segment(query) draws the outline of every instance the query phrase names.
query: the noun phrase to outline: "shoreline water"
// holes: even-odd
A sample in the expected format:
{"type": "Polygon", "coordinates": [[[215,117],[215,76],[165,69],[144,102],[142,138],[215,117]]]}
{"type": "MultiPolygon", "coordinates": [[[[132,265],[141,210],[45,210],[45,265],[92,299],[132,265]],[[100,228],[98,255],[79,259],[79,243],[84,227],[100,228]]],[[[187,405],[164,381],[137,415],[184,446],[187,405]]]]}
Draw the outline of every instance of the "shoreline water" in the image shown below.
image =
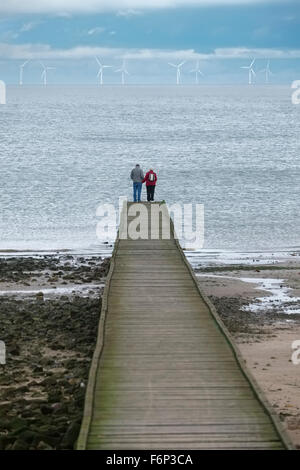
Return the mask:
{"type": "MultiPolygon", "coordinates": [[[[295,258],[300,258],[300,246],[286,247],[279,247],[271,249],[248,250],[244,249],[237,250],[216,248],[204,248],[192,250],[186,249],[183,245],[183,249],[193,267],[223,265],[247,264],[252,265],[256,263],[265,264],[277,264],[287,260],[291,261],[295,258]]],[[[0,249],[0,258],[11,257],[24,257],[55,256],[61,256],[65,254],[76,256],[82,255],[88,257],[96,256],[107,257],[111,256],[114,246],[114,241],[110,241],[94,248],[79,248],[49,249],[0,249]]]]}

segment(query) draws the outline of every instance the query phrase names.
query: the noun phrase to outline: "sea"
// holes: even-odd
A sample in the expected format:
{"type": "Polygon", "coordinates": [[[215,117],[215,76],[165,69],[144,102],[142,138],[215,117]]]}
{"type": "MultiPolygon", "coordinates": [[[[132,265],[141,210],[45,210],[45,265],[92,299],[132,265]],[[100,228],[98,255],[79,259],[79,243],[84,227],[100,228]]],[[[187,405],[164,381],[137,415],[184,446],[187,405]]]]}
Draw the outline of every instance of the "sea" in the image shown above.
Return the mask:
{"type": "Polygon", "coordinates": [[[105,243],[113,244],[113,237],[105,241],[97,236],[98,206],[107,203],[118,206],[119,197],[132,198],[132,186],[129,176],[131,170],[138,162],[145,171],[152,167],[158,174],[156,198],[171,204],[204,204],[204,245],[199,248],[199,252],[230,253],[289,252],[300,248],[300,107],[291,102],[292,90],[287,86],[246,86],[7,86],[7,104],[0,106],[0,247],[1,253],[67,250],[89,253],[102,252],[105,243]]]}

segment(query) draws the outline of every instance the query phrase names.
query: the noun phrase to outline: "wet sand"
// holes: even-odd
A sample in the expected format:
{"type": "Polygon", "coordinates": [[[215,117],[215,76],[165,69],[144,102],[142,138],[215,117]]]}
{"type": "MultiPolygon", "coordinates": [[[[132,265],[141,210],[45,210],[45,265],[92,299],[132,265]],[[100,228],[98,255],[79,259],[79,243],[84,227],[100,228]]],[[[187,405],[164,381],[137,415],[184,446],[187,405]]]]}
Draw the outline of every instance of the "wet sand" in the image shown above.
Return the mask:
{"type": "Polygon", "coordinates": [[[267,265],[252,270],[247,267],[224,267],[219,266],[216,270],[212,268],[207,272],[197,271],[202,288],[214,303],[220,316],[234,337],[243,356],[249,368],[282,422],[296,448],[300,448],[300,365],[295,365],[292,361],[292,343],[300,338],[300,313],[285,313],[300,309],[300,263],[281,263],[278,269],[268,269],[267,265]],[[261,279],[267,280],[263,283],[268,288],[275,285],[274,291],[266,291],[261,286],[261,279]],[[281,294],[282,290],[286,292],[281,302],[281,294]],[[246,281],[251,278],[251,282],[246,281]]]}

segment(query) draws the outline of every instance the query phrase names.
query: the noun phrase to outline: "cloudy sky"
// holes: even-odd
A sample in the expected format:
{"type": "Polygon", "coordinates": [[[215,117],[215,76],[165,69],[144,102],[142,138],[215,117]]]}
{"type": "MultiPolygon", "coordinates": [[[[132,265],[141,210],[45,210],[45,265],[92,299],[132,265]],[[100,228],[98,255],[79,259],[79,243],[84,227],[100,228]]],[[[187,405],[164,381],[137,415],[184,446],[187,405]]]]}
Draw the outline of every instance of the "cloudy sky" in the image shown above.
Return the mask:
{"type": "MultiPolygon", "coordinates": [[[[24,83],[39,83],[41,72],[40,60],[57,69],[49,71],[48,77],[49,83],[95,83],[98,69],[94,56],[98,55],[105,63],[114,66],[106,71],[105,82],[116,83],[121,78],[114,72],[125,57],[129,74],[128,81],[132,83],[173,83],[175,78],[174,70],[168,65],[168,61],[187,61],[183,68],[184,81],[191,84],[193,77],[190,71],[198,59],[204,74],[203,83],[226,83],[247,81],[247,71],[239,69],[253,58],[257,58],[255,66],[257,71],[265,67],[266,59],[271,59],[271,67],[274,73],[273,83],[287,83],[300,78],[300,0],[294,0],[25,0],[8,0],[0,2],[0,78],[10,83],[18,83],[19,65],[28,58],[32,60],[24,69],[24,83]]],[[[258,74],[257,82],[263,82],[263,74],[258,74]]]]}

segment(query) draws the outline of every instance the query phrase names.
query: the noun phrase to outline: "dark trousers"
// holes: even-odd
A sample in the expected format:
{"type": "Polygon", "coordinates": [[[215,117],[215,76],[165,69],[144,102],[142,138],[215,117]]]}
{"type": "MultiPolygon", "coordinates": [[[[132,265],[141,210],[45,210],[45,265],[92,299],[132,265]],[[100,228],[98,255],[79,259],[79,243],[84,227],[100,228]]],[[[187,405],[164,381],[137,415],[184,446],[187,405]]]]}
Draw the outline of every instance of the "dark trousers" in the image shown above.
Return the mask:
{"type": "Polygon", "coordinates": [[[145,187],[147,188],[147,199],[148,203],[150,201],[154,201],[154,195],[155,189],[155,185],[151,185],[153,186],[149,186],[145,187]]]}

